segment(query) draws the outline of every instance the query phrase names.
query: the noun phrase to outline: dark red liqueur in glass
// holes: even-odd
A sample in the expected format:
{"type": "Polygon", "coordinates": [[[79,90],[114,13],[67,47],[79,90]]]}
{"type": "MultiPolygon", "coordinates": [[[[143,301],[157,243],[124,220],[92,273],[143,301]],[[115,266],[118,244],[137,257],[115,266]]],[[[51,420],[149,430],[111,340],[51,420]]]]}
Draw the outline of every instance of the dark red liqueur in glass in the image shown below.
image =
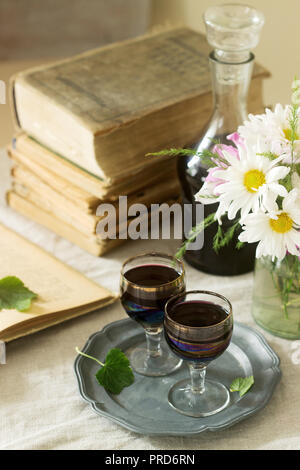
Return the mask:
{"type": "Polygon", "coordinates": [[[222,354],[228,346],[232,335],[232,320],[226,310],[220,306],[206,301],[183,301],[174,304],[168,313],[170,320],[165,322],[165,334],[166,340],[173,352],[182,359],[195,361],[199,361],[205,363],[212,361],[222,354]]]}
{"type": "Polygon", "coordinates": [[[145,327],[161,325],[163,321],[164,313],[164,308],[167,301],[171,296],[176,295],[184,291],[184,283],[180,279],[180,274],[174,269],[169,266],[150,264],[130,268],[124,275],[125,281],[122,288],[121,302],[125,310],[130,317],[141,324],[145,327]]]}

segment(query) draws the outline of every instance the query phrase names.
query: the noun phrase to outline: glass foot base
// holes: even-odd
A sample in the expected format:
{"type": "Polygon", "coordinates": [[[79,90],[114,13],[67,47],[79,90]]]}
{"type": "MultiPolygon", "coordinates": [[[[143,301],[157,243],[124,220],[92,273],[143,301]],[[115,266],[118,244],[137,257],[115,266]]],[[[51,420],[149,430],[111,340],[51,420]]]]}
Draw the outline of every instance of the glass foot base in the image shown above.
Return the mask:
{"type": "Polygon", "coordinates": [[[201,394],[192,392],[191,388],[190,379],[185,379],[175,384],[170,390],[168,396],[169,404],[177,411],[185,415],[195,417],[203,417],[215,414],[227,407],[230,401],[230,394],[226,387],[220,383],[207,380],[205,380],[205,391],[201,394]]]}
{"type": "Polygon", "coordinates": [[[135,372],[142,375],[155,377],[164,376],[170,374],[176,370],[181,366],[183,361],[179,359],[171,353],[166,345],[162,344],[160,350],[160,354],[156,356],[150,356],[147,351],[146,342],[140,345],[129,354],[130,365],[135,372]]]}

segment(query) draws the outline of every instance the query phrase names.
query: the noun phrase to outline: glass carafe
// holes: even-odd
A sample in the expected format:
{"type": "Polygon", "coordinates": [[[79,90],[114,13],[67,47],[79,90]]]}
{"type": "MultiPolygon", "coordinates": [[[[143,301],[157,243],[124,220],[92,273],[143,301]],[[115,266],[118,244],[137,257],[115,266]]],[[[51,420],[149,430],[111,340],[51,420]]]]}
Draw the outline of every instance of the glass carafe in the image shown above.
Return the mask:
{"type": "MultiPolygon", "coordinates": [[[[206,149],[213,150],[216,142],[227,145],[235,145],[226,138],[235,132],[247,117],[247,108],[248,90],[251,79],[254,57],[251,49],[255,47],[259,40],[259,34],[264,22],[264,16],[255,9],[242,5],[232,5],[234,4],[208,8],[204,15],[208,42],[214,48],[209,57],[212,77],[213,107],[213,113],[207,127],[198,142],[191,146],[200,152],[206,149]]],[[[252,271],[254,266],[256,244],[246,244],[240,249],[236,248],[239,232],[237,231],[229,244],[216,253],[213,248],[213,239],[217,229],[217,221],[206,229],[204,233],[204,247],[200,250],[187,250],[185,254],[185,260],[198,269],[205,272],[218,275],[237,275],[252,271]]],[[[182,202],[187,205],[184,209],[193,212],[190,218],[193,227],[196,222],[196,203],[194,197],[203,184],[208,169],[198,156],[180,156],[178,160],[178,172],[182,190],[182,202]]],[[[204,218],[217,210],[217,204],[204,205],[204,218]]],[[[229,221],[225,216],[222,221],[224,230],[236,221],[229,221]]]]}

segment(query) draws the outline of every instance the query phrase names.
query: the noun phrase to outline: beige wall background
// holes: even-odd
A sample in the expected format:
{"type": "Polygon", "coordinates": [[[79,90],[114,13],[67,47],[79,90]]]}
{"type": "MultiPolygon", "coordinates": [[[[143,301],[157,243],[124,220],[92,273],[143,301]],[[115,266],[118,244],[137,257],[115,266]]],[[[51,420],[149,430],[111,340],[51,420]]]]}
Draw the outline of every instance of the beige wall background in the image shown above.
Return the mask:
{"type": "Polygon", "coordinates": [[[262,32],[260,43],[254,51],[257,61],[266,67],[271,72],[272,77],[264,82],[264,98],[266,106],[280,102],[284,104],[290,103],[290,91],[292,80],[296,74],[300,79],[300,0],[254,0],[231,2],[216,2],[205,0],[152,0],[152,25],[167,24],[184,24],[198,31],[205,32],[202,16],[207,7],[224,3],[236,3],[249,5],[262,11],[265,16],[265,25],[262,32]]]}

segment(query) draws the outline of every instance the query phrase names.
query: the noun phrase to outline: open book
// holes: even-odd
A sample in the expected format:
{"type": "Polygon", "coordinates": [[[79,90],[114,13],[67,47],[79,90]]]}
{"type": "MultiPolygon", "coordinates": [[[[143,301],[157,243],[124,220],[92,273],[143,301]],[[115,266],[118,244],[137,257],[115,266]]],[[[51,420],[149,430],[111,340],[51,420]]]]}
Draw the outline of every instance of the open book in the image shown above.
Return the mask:
{"type": "Polygon", "coordinates": [[[7,341],[26,335],[86,313],[96,310],[113,302],[117,299],[118,295],[107,290],[77,271],[66,265],[40,248],[4,226],[0,224],[0,279],[9,276],[16,276],[32,291],[37,294],[37,298],[33,300],[30,309],[24,312],[10,309],[4,309],[0,311],[0,340],[7,341]]]}

